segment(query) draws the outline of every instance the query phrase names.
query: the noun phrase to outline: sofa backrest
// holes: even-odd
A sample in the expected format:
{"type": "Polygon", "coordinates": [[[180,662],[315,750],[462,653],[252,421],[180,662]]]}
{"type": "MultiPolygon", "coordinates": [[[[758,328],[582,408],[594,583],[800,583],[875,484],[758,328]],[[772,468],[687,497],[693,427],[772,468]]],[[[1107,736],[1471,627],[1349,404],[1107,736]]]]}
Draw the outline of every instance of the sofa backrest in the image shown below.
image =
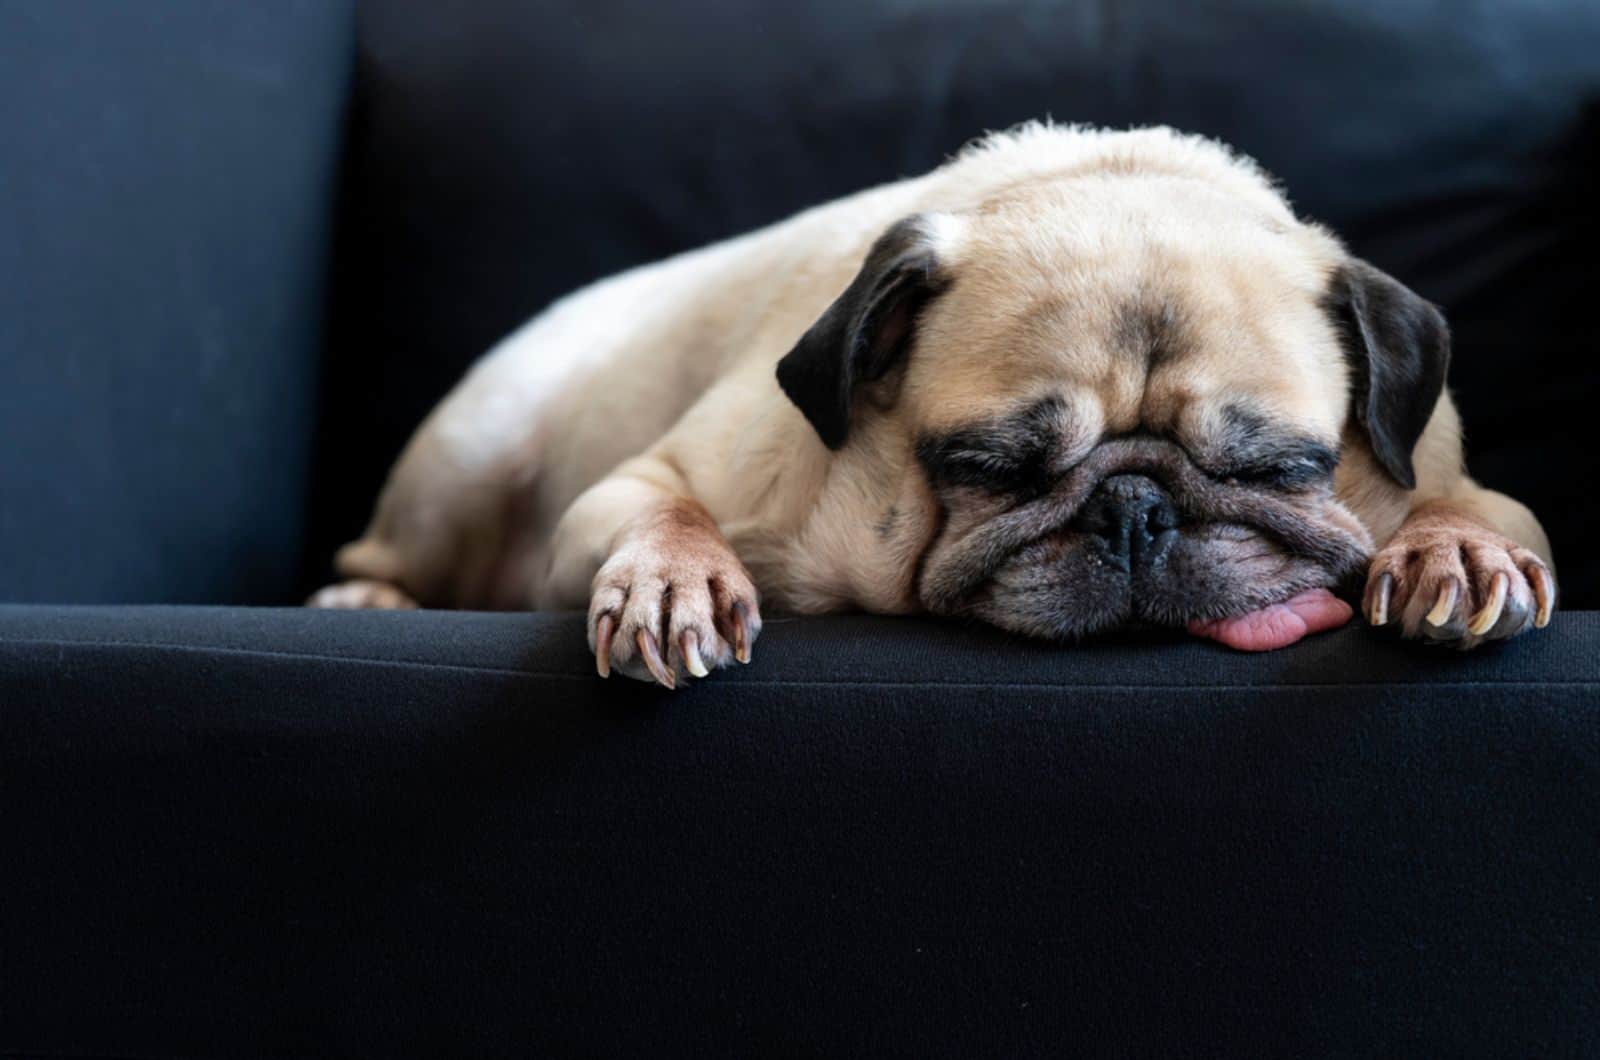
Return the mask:
{"type": "Polygon", "coordinates": [[[1589,295],[1600,212],[1591,190],[1600,164],[1600,7],[1579,0],[1470,7],[1378,0],[1218,0],[1039,5],[1018,0],[823,0],[803,5],[631,0],[363,0],[354,32],[346,0],[243,5],[207,0],[121,6],[66,0],[0,9],[0,352],[0,600],[288,601],[324,576],[333,547],[359,531],[388,465],[420,418],[482,350],[561,293],[611,272],[758,226],[816,202],[932,166],[976,133],[1040,116],[1113,125],[1162,122],[1228,139],[1282,178],[1301,209],[1341,230],[1355,250],[1444,306],[1457,332],[1453,384],[1465,409],[1471,467],[1482,480],[1529,501],[1552,531],[1567,604],[1600,606],[1600,565],[1587,556],[1600,447],[1586,443],[1586,417],[1600,396],[1589,295]],[[342,187],[335,180],[352,50],[357,68],[342,187]],[[330,340],[320,361],[325,263],[336,248],[330,340]],[[337,185],[340,201],[335,241],[328,221],[337,185]]]}
{"type": "Polygon", "coordinates": [[[531,5],[519,0],[369,0],[360,13],[359,96],[339,270],[338,320],[328,394],[338,417],[323,454],[315,559],[360,528],[385,468],[409,432],[475,356],[555,296],[605,274],[761,225],[810,204],[933,166],[976,133],[1043,116],[1101,124],[1164,123],[1221,137],[1255,156],[1284,182],[1301,210],[1336,227],[1357,251],[1445,307],[1457,334],[1453,384],[1466,411],[1472,470],[1483,480],[1529,501],[1552,529],[1568,603],[1600,604],[1600,574],[1586,556],[1600,446],[1581,438],[1600,393],[1592,310],[1600,141],[1600,5],[1584,3],[1449,5],[1389,0],[1135,0],[1110,4],[1034,4],[1022,0],[752,4],[723,0],[554,0],[531,5]]]}

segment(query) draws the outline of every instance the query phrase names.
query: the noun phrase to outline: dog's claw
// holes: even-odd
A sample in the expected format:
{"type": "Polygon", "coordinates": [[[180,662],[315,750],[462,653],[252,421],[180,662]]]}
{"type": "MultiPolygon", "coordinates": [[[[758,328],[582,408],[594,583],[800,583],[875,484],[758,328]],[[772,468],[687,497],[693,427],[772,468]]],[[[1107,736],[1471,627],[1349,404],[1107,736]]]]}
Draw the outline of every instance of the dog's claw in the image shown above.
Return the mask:
{"type": "Polygon", "coordinates": [[[1398,624],[1401,636],[1467,649],[1510,638],[1548,624],[1556,602],[1555,575],[1535,552],[1475,521],[1470,515],[1443,504],[1424,507],[1412,516],[1374,556],[1370,565],[1364,604],[1374,624],[1386,619],[1390,625],[1398,624]]]}
{"type": "Polygon", "coordinates": [[[1502,572],[1498,572],[1492,577],[1489,597],[1480,611],[1468,623],[1468,632],[1475,636],[1480,636],[1487,632],[1498,620],[1505,606],[1509,583],[1507,575],[1502,572]]]}
{"type": "Polygon", "coordinates": [[[1556,593],[1553,579],[1548,571],[1542,564],[1530,563],[1524,570],[1524,574],[1528,577],[1536,600],[1535,628],[1543,628],[1549,624],[1554,608],[1556,593]]]}
{"type": "Polygon", "coordinates": [[[708,676],[709,671],[704,662],[699,651],[697,634],[692,630],[685,630],[680,638],[680,651],[683,658],[685,667],[692,676],[699,678],[708,676]]]}
{"type": "Polygon", "coordinates": [[[708,514],[699,504],[686,499],[644,513],[617,542],[591,582],[588,620],[591,644],[608,635],[612,651],[607,669],[670,689],[682,688],[724,666],[749,659],[751,647],[761,630],[757,591],[747,571],[708,514]]]}
{"type": "Polygon", "coordinates": [[[1369,613],[1369,622],[1376,627],[1387,625],[1394,582],[1392,574],[1384,571],[1376,581],[1369,613]]]}
{"type": "Polygon", "coordinates": [[[616,626],[615,617],[608,613],[600,616],[596,624],[595,643],[595,654],[597,670],[600,677],[607,679],[610,675],[612,642],[616,626]]]}
{"type": "Polygon", "coordinates": [[[1449,621],[1455,609],[1460,590],[1458,582],[1452,577],[1442,583],[1439,594],[1433,607],[1425,617],[1427,622],[1436,627],[1442,627],[1449,621]]]}
{"type": "Polygon", "coordinates": [[[635,641],[640,656],[649,672],[656,681],[668,689],[674,689],[676,681],[674,673],[665,664],[655,637],[650,631],[642,629],[636,633],[635,641]]]}
{"type": "Polygon", "coordinates": [[[735,658],[742,664],[750,663],[752,633],[750,616],[746,607],[742,602],[735,602],[732,606],[733,643],[735,658]]]}

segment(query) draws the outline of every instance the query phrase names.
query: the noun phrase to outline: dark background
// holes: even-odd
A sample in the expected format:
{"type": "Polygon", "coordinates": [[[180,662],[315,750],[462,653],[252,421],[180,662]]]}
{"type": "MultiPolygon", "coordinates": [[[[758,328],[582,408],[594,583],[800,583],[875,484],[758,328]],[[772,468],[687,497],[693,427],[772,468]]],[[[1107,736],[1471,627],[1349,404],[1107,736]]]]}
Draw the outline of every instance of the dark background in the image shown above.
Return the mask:
{"type": "Polygon", "coordinates": [[[1471,471],[1532,505],[1551,532],[1567,606],[1600,606],[1600,568],[1586,554],[1595,523],[1594,367],[1594,178],[1600,138],[1600,7],[1589,3],[1464,5],[1371,0],[1084,3],[823,1],[805,4],[367,0],[350,19],[337,4],[289,1],[254,14],[222,0],[109,12],[100,5],[0,3],[0,88],[20,104],[8,118],[0,239],[0,554],[0,599],[290,602],[326,578],[332,549],[360,531],[384,473],[408,434],[475,356],[558,295],[605,274],[770,222],[807,205],[934,166],[973,135],[1039,116],[1111,125],[1160,122],[1224,138],[1281,177],[1300,210],[1340,230],[1356,251],[1445,307],[1457,335],[1452,380],[1466,418],[1471,471]]]}

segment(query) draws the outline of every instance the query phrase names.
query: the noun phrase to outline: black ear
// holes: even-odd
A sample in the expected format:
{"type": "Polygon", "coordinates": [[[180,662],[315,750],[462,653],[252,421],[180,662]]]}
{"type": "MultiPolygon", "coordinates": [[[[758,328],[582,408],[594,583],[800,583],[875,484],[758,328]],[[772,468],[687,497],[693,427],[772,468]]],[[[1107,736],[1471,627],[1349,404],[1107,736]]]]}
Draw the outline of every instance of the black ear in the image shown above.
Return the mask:
{"type": "Polygon", "coordinates": [[[897,222],[874,243],[856,277],[776,366],[780,387],[809,420],[827,447],[838,450],[848,437],[854,393],[859,384],[879,379],[904,355],[914,336],[917,315],[929,299],[947,285],[931,235],[931,217],[917,214],[897,222]]]}
{"type": "Polygon", "coordinates": [[[1439,309],[1378,269],[1360,261],[1351,261],[1336,272],[1326,301],[1340,334],[1353,372],[1352,412],[1367,436],[1376,459],[1396,482],[1409,490],[1416,485],[1412,454],[1443,391],[1450,355],[1450,335],[1439,309]]]}

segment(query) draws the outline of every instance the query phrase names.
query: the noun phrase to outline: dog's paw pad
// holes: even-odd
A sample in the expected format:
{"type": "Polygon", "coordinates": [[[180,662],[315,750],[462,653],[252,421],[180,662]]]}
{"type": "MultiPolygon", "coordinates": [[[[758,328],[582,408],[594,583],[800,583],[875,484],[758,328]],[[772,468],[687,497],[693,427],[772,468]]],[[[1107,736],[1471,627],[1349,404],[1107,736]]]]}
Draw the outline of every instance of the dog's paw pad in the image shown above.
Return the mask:
{"type": "Polygon", "coordinates": [[[325,587],[312,595],[305,604],[310,607],[329,609],[417,609],[419,605],[401,589],[388,583],[367,579],[355,579],[325,587]]]}
{"type": "Polygon", "coordinates": [[[1487,640],[1504,639],[1548,624],[1555,605],[1556,587],[1552,572],[1536,554],[1505,537],[1463,519],[1440,518],[1407,523],[1372,560],[1362,610],[1373,626],[1397,625],[1404,636],[1470,648],[1487,640]]]}
{"type": "Polygon", "coordinates": [[[619,551],[601,569],[595,578],[588,619],[588,640],[602,678],[613,670],[674,689],[684,677],[703,677],[733,661],[748,662],[761,624],[755,587],[735,555],[718,538],[713,542],[638,542],[619,551]]]}

